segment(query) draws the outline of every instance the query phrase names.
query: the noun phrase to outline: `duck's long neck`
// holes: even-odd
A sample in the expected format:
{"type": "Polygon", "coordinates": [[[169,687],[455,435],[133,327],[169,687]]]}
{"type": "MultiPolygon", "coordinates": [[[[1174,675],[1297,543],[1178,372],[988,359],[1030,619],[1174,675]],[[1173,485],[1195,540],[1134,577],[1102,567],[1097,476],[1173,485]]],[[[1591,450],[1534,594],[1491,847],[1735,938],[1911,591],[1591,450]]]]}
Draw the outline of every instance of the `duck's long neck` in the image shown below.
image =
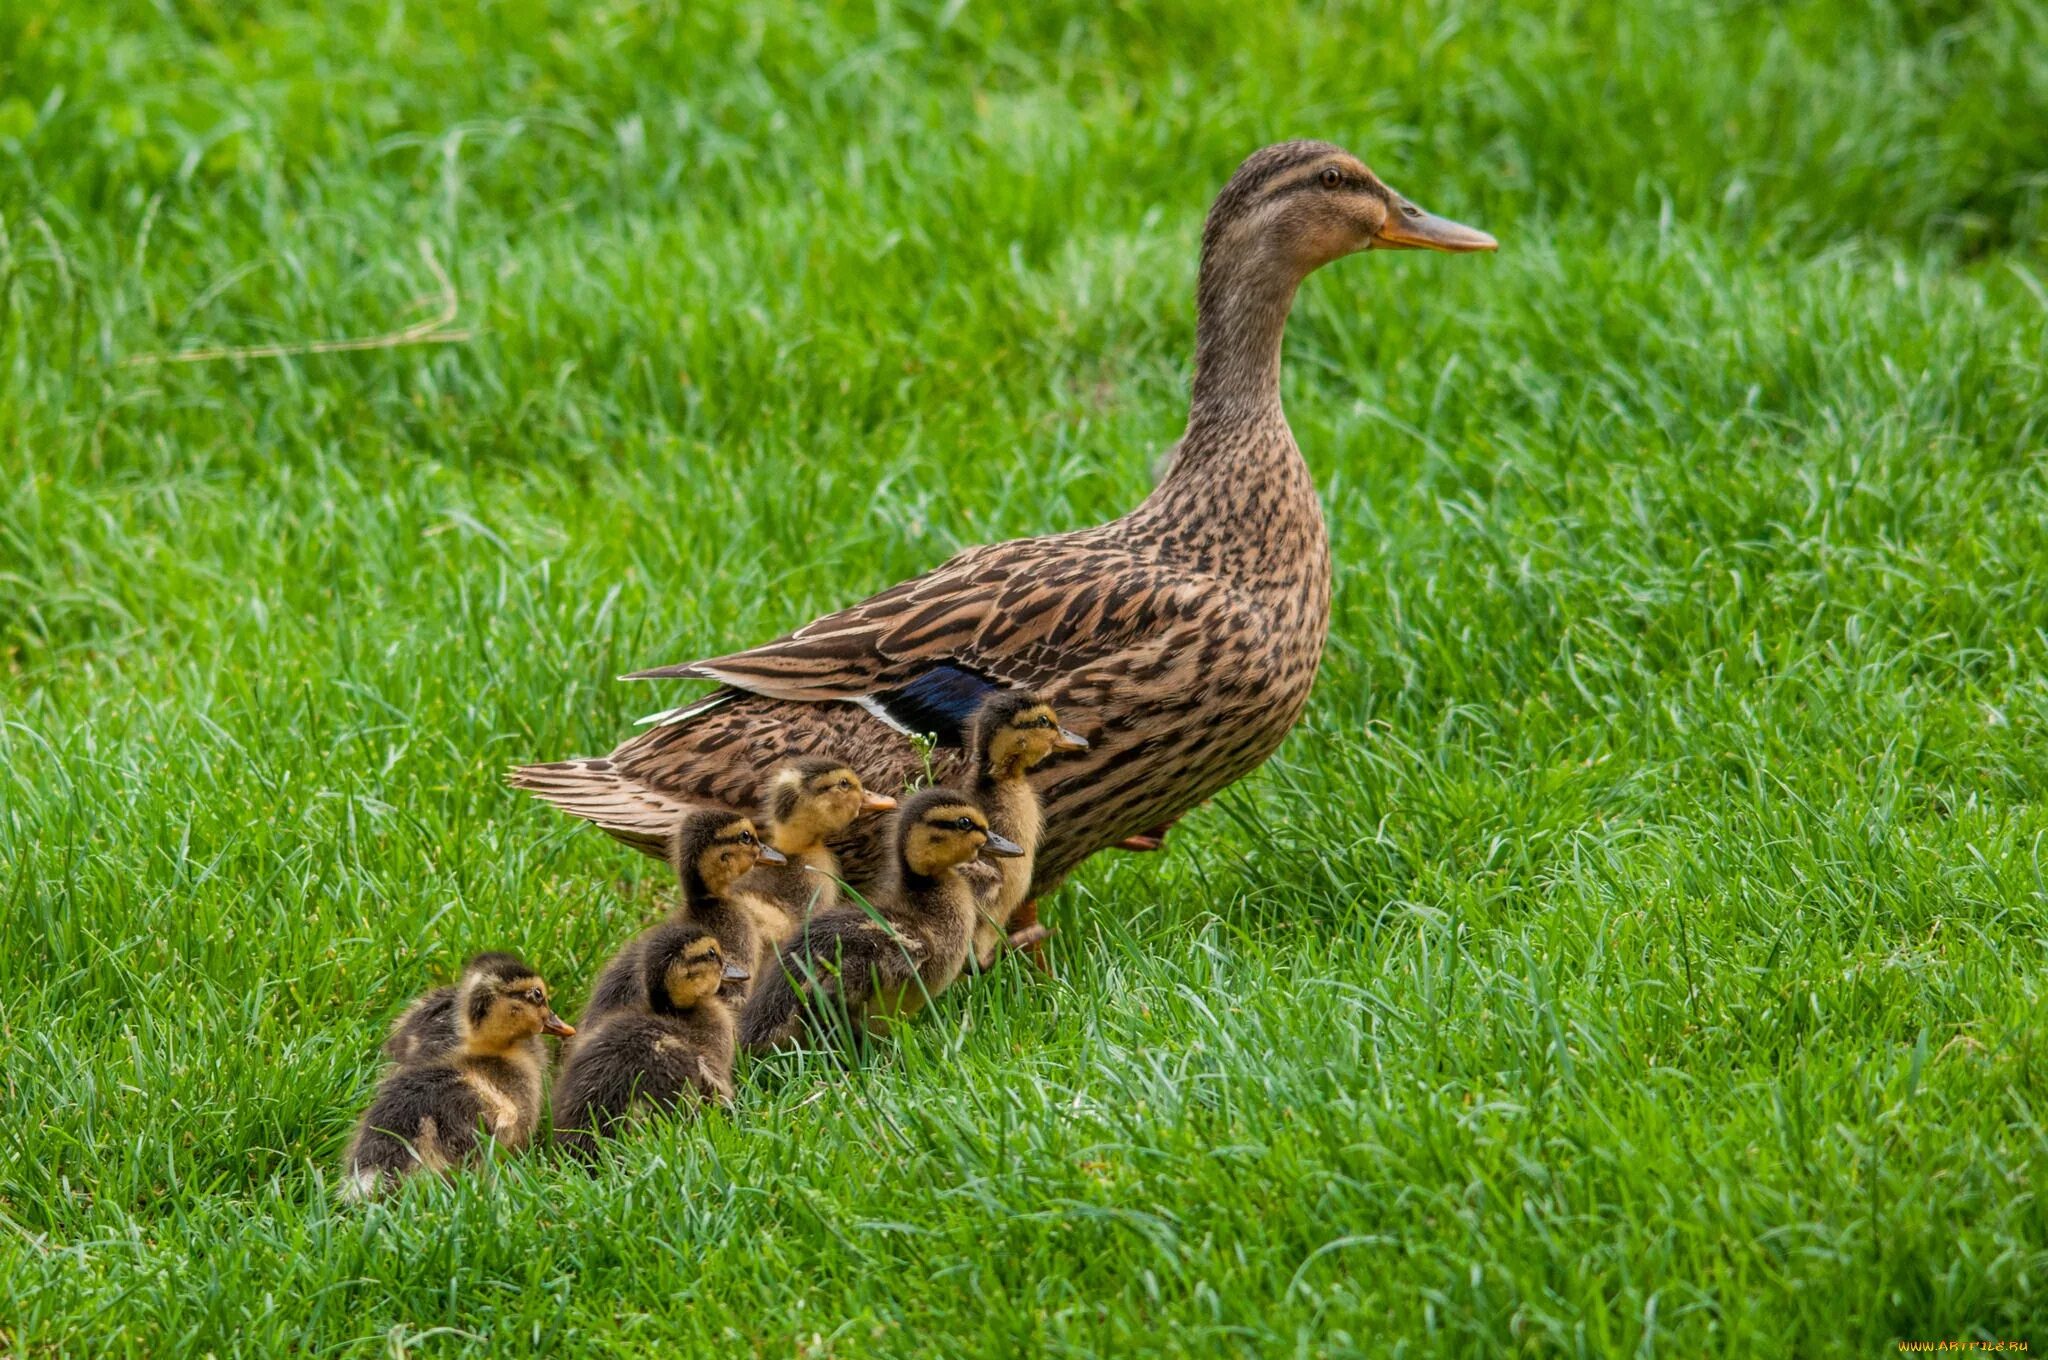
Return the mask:
{"type": "Polygon", "coordinates": [[[1284,418],[1279,387],[1282,338],[1299,281],[1298,270],[1267,253],[1205,250],[1198,291],[1197,354],[1189,423],[1163,479],[1132,518],[1134,526],[1153,537],[1160,548],[1200,569],[1245,578],[1297,578],[1302,561],[1327,557],[1326,537],[1316,488],[1284,418]]]}
{"type": "Polygon", "coordinates": [[[1199,278],[1197,346],[1189,428],[1184,445],[1199,445],[1209,433],[1271,422],[1284,426],[1279,387],[1282,339],[1300,277],[1293,268],[1263,252],[1240,255],[1205,249],[1199,278]]]}

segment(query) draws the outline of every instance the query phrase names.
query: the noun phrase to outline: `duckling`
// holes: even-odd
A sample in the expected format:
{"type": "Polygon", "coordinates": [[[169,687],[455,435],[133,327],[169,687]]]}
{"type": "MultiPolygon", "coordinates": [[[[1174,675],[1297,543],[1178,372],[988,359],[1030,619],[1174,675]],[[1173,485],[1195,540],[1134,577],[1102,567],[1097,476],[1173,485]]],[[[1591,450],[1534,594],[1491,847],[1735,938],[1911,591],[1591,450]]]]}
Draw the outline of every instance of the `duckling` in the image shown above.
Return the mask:
{"type": "MultiPolygon", "coordinates": [[[[759,863],[782,864],[784,856],[761,840],[750,818],[721,809],[705,809],[686,815],[671,834],[671,861],[681,885],[681,901],[668,920],[693,922],[717,937],[723,956],[742,961],[754,959],[761,933],[755,922],[762,912],[733,897],[735,885],[759,863]]],[[[610,1010],[635,1006],[644,995],[630,947],[616,954],[600,974],[580,1020],[587,1026],[610,1010]]],[[[745,997],[743,979],[727,982],[727,997],[736,1004],[745,997]]]]}
{"type": "MultiPolygon", "coordinates": [[[[454,1048],[458,1039],[457,1013],[458,987],[445,986],[430,990],[412,1003],[393,1021],[382,1049],[385,1058],[400,1064],[442,1057],[454,1048]]],[[[544,1055],[544,1045],[537,1035],[529,1042],[536,1056],[544,1055]]]]}
{"type": "Polygon", "coordinates": [[[381,1081],[346,1156],[346,1193],[355,1199],[372,1195],[392,1181],[421,1169],[446,1172],[480,1154],[484,1137],[511,1151],[528,1143],[539,1117],[543,1066],[540,1034],[574,1035],[550,1007],[546,984],[537,972],[514,954],[494,952],[473,956],[453,992],[454,1040],[446,1053],[405,1062],[381,1081]]]}
{"type": "Polygon", "coordinates": [[[977,860],[960,870],[974,887],[978,910],[971,955],[978,970],[986,970],[1009,939],[1012,919],[1029,900],[1034,858],[1043,826],[1040,798],[1028,775],[1053,753],[1088,750],[1087,740],[1063,728],[1049,702],[1029,691],[998,691],[986,699],[975,716],[970,732],[976,799],[986,813],[990,829],[1021,847],[1021,854],[992,863],[977,860]]]}
{"type": "Polygon", "coordinates": [[[681,904],[671,919],[692,922],[716,937],[722,954],[745,967],[745,975],[724,981],[720,994],[734,1008],[744,1001],[752,965],[765,949],[771,958],[783,930],[781,912],[746,885],[750,874],[760,866],[785,867],[788,857],[758,834],[751,819],[713,811],[685,818],[673,843],[671,861],[683,890],[681,904]]]}
{"type": "Polygon", "coordinates": [[[763,940],[754,960],[757,972],[765,972],[784,943],[810,914],[833,906],[839,899],[840,865],[829,844],[867,813],[897,808],[893,797],[864,789],[859,778],[844,761],[828,756],[805,756],[786,761],[774,771],[761,808],[769,827],[767,841],[786,858],[787,864],[761,863],[737,885],[762,927],[763,940]]]}
{"type": "Polygon", "coordinates": [[[1020,856],[1022,847],[990,829],[987,815],[970,795],[934,787],[909,799],[899,811],[895,825],[896,862],[893,880],[870,907],[848,902],[815,914],[780,955],[777,976],[765,978],[750,997],[739,1022],[740,1043],[754,1049],[779,1046],[791,1039],[808,1009],[821,998],[833,997],[849,1018],[872,1033],[886,1034],[890,1017],[911,1015],[950,984],[964,968],[977,916],[973,890],[958,869],[981,855],[1020,856]]]}
{"type": "Polygon", "coordinates": [[[690,1090],[701,1099],[731,1104],[735,1021],[719,990],[726,982],[746,979],[747,969],[723,955],[718,938],[698,925],[673,920],[654,928],[627,947],[639,1004],[610,1011],[590,1027],[566,1057],[556,1088],[553,1108],[556,1140],[583,1157],[594,1153],[597,1138],[609,1136],[638,1108],[672,1110],[690,1090]]]}

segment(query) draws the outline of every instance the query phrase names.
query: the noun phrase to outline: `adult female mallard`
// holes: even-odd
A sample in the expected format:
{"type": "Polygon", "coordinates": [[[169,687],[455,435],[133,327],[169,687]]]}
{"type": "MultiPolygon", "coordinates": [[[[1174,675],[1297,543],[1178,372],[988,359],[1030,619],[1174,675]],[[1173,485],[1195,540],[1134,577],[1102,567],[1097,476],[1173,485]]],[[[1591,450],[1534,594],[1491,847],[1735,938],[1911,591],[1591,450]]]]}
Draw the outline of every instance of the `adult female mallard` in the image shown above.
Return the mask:
{"type": "MultiPolygon", "coordinates": [[[[708,802],[751,811],[769,772],[794,754],[839,753],[867,787],[892,792],[925,768],[907,733],[936,736],[932,773],[940,782],[965,780],[965,730],[987,692],[1000,687],[1034,690],[1088,741],[1088,750],[1051,758],[1033,774],[1047,821],[1032,875],[1034,897],[1050,889],[1092,852],[1121,843],[1155,849],[1174,819],[1264,762],[1295,723],[1309,696],[1327,632],[1332,573],[1319,496],[1281,410],[1279,374],[1284,327],[1299,283],[1322,264],[1365,249],[1494,250],[1491,235],[1420,211],[1340,147],[1301,140],[1267,147],[1246,158],[1215,201],[1204,227],[1198,289],[1198,329],[1190,417],[1159,486],[1137,509],[1101,527],[968,549],[932,571],[751,650],[640,672],[632,678],[713,680],[716,693],[665,714],[606,758],[523,766],[511,782],[655,855],[680,815],[708,802]]],[[[856,887],[874,881],[888,857],[870,823],[840,847],[842,866],[856,887]]]]}

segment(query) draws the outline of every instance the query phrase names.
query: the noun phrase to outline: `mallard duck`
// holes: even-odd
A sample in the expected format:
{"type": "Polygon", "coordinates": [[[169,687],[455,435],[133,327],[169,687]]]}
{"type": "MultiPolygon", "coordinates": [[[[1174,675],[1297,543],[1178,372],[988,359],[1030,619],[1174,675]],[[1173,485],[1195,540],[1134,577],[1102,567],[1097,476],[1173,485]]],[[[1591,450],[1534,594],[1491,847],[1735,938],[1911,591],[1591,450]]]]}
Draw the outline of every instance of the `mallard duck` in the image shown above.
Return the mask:
{"type": "Polygon", "coordinates": [[[369,1108],[363,1116],[346,1157],[346,1192],[355,1198],[373,1194],[393,1180],[418,1170],[447,1171],[474,1158],[488,1141],[513,1151],[527,1144],[538,1120],[544,1064],[540,1034],[573,1035],[575,1030],[554,1015],[544,980],[524,961],[509,953],[484,953],[471,958],[451,996],[454,1039],[445,1052],[403,1062],[381,1081],[369,1108]]]}
{"type": "Polygon", "coordinates": [[[980,855],[1018,856],[1022,848],[990,829],[988,817],[969,794],[934,787],[907,799],[894,821],[897,861],[891,883],[868,904],[846,903],[813,915],[779,957],[777,969],[757,985],[739,1020],[740,1043],[750,1048],[776,1047],[792,1037],[807,1013],[817,1017],[820,1003],[831,998],[831,1011],[874,1033],[886,1032],[888,1018],[913,1014],[957,979],[967,959],[977,913],[973,888],[958,871],[980,855]]]}
{"type": "MultiPolygon", "coordinates": [[[[677,875],[681,897],[668,923],[694,923],[717,938],[723,955],[741,966],[725,983],[725,996],[735,1004],[743,999],[751,972],[746,966],[762,945],[762,918],[772,909],[752,903],[736,892],[736,886],[758,863],[783,864],[783,856],[761,839],[751,818],[716,808],[692,811],[675,827],[670,858],[677,875]]],[[[644,935],[621,950],[602,968],[580,1020],[586,1026],[613,1009],[633,1007],[643,994],[637,952],[644,935]]]]}
{"type": "Polygon", "coordinates": [[[978,913],[970,956],[978,969],[987,969],[1014,930],[1031,935],[1019,943],[1035,943],[1040,936],[1034,902],[1029,897],[1035,852],[1044,828],[1039,797],[1027,776],[1054,752],[1087,750],[1087,740],[1062,727],[1053,707],[1029,691],[1002,691],[987,698],[971,724],[969,745],[975,775],[974,796],[986,814],[991,830],[1017,845],[1022,853],[990,862],[978,860],[961,869],[975,892],[978,913]]]}
{"type": "Polygon", "coordinates": [[[687,1093],[723,1104],[731,1103],[734,1018],[719,993],[724,982],[745,970],[722,955],[717,937],[688,922],[669,922],[646,933],[631,952],[638,1005],[610,1011],[587,1029],[567,1055],[556,1085],[553,1110],[556,1141],[585,1156],[637,1107],[673,1110],[687,1093]]]}
{"type": "MultiPolygon", "coordinates": [[[[1035,776],[1048,823],[1035,859],[1031,896],[1042,896],[1090,853],[1124,842],[1151,849],[1180,815],[1264,762],[1299,718],[1311,690],[1328,628],[1332,565],[1316,487],[1282,413],[1279,380],[1283,331],[1297,287],[1311,271],[1352,252],[1383,249],[1494,250],[1491,235],[1420,211],[1353,156],[1328,142],[1295,141],[1260,149],[1240,165],[1211,207],[1202,238],[1190,417],[1155,490],[1137,509],[1101,527],[968,549],[930,572],[753,649],[640,672],[629,678],[710,680],[718,690],[664,714],[606,758],[525,766],[512,782],[654,854],[673,819],[695,803],[746,807],[765,772],[792,751],[842,753],[868,787],[894,791],[925,768],[909,733],[933,735],[932,778],[964,783],[966,724],[991,690],[1031,689],[1092,743],[1089,752],[1048,762],[1035,776]]],[[[863,890],[884,871],[886,843],[858,824],[839,850],[849,883],[863,890]]]]}

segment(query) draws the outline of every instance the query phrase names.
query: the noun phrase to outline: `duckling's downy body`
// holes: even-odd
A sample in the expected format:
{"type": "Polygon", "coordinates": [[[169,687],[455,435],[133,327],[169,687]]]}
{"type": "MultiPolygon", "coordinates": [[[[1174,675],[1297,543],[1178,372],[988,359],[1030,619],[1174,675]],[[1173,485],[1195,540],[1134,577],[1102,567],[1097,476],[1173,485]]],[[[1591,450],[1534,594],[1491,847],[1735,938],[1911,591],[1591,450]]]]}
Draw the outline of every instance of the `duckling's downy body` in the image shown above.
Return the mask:
{"type": "Polygon", "coordinates": [[[814,915],[778,959],[776,972],[761,979],[740,1018],[740,1042],[749,1049],[777,1046],[792,1038],[808,1014],[844,1015],[854,1026],[885,1033],[889,1017],[913,1014],[957,979],[969,954],[977,912],[974,891],[959,868],[983,853],[999,856],[1019,854],[1017,846],[990,830],[986,816],[970,796],[944,788],[924,790],[904,803],[895,820],[898,867],[894,882],[867,907],[851,902],[814,915]]]}
{"type": "Polygon", "coordinates": [[[672,920],[645,933],[633,953],[634,981],[640,990],[637,1004],[613,1009],[588,1027],[567,1056],[556,1086],[553,1109],[556,1141],[585,1156],[638,1110],[674,1110],[689,1096],[728,1105],[734,1097],[731,1076],[735,1032],[732,1012],[718,993],[740,966],[722,956],[718,939],[695,924],[672,920]]]}
{"type": "MultiPolygon", "coordinates": [[[[416,1000],[394,1020],[382,1049],[384,1056],[397,1063],[415,1062],[444,1056],[454,1048],[459,1038],[457,1015],[457,987],[450,986],[433,989],[416,1000]]],[[[537,1054],[541,1052],[541,1041],[537,1036],[531,1041],[537,1054]]]]}
{"type": "MultiPolygon", "coordinates": [[[[1283,331],[1299,282],[1329,261],[1365,249],[1492,250],[1492,237],[1419,211],[1338,146],[1303,140],[1268,147],[1244,160],[1216,200],[1203,231],[1193,389],[1187,426],[1155,491],[1134,511],[1101,527],[968,549],[932,571],[753,649],[639,674],[714,681],[722,688],[669,714],[602,760],[551,762],[514,771],[513,782],[641,848],[654,848],[681,808],[710,801],[746,807],[766,770],[793,750],[842,752],[869,787],[894,790],[925,768],[906,731],[938,735],[930,773],[941,782],[973,783],[963,746],[966,722],[991,689],[1032,689],[1092,743],[1088,752],[1048,763],[1034,778],[1047,816],[1030,895],[1045,894],[1090,853],[1118,843],[1155,844],[1175,818],[1264,762],[1305,708],[1327,634],[1332,581],[1328,538],[1315,484],[1282,413],[1279,380],[1283,331]]],[[[887,874],[888,842],[859,824],[839,848],[846,879],[863,894],[887,874]]]]}
{"type": "Polygon", "coordinates": [[[493,952],[473,957],[453,993],[454,1040],[446,1052],[403,1062],[381,1082],[346,1155],[347,1193],[359,1197],[374,1193],[394,1180],[420,1170],[446,1172],[474,1158],[488,1141],[508,1150],[522,1149],[532,1136],[540,1111],[544,1058],[539,1042],[541,1033],[574,1034],[549,1007],[544,980],[515,955],[493,952]]]}
{"type": "Polygon", "coordinates": [[[987,969],[1008,938],[1014,918],[1030,897],[1034,858],[1045,827],[1039,795],[1027,776],[1054,752],[1087,750],[1086,740],[1063,728],[1050,705],[1030,692],[1001,692],[987,697],[972,726],[971,741],[976,773],[974,795],[994,833],[1016,844],[1022,853],[989,861],[976,859],[959,870],[974,889],[978,913],[970,956],[979,968],[987,969]]]}

